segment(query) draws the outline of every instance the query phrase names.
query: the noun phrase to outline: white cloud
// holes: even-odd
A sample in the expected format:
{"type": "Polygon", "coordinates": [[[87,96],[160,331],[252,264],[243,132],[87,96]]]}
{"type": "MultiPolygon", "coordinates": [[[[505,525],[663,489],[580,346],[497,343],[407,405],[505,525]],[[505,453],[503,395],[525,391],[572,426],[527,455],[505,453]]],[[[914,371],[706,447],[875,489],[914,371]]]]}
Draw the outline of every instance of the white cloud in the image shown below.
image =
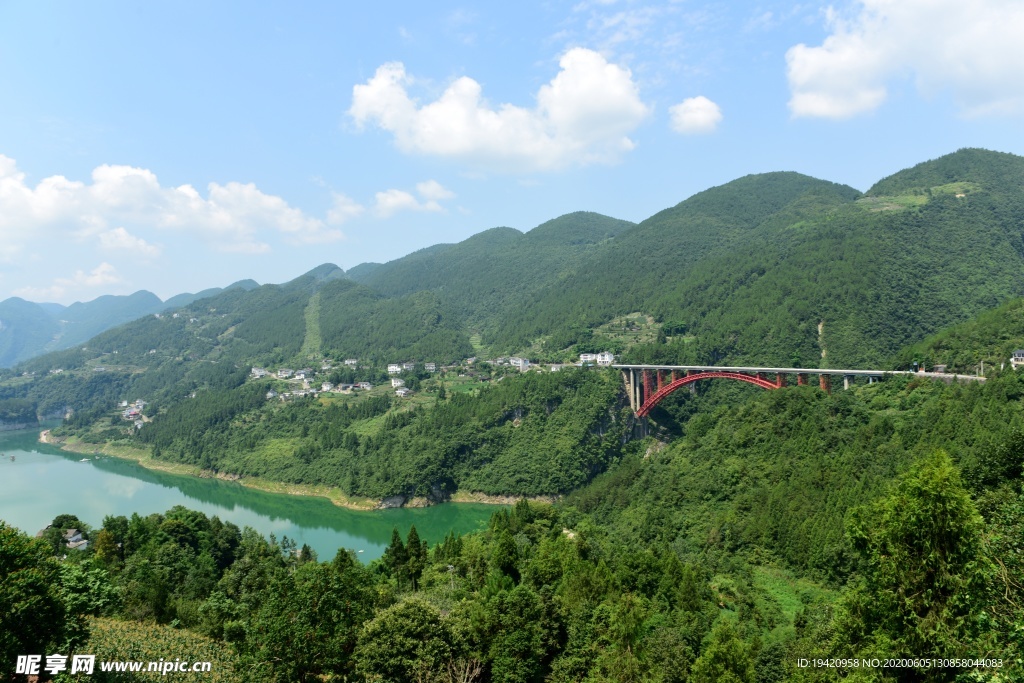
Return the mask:
{"type": "Polygon", "coordinates": [[[536,93],[536,107],[527,108],[505,103],[493,108],[482,96],[482,85],[467,76],[455,80],[437,100],[421,106],[409,96],[407,89],[414,82],[400,62],[383,64],[366,84],[353,86],[353,104],[348,112],[358,125],[374,124],[393,134],[397,147],[405,152],[455,158],[474,165],[505,170],[550,170],[576,165],[613,162],[635,146],[628,136],[650,112],[642,101],[629,69],[608,62],[597,52],[577,47],[562,55],[559,73],[536,93]]]}
{"type": "Polygon", "coordinates": [[[456,197],[455,193],[449,190],[433,179],[416,184],[416,189],[422,200],[418,200],[412,193],[397,189],[389,189],[375,194],[375,205],[374,210],[377,216],[383,218],[389,217],[400,211],[439,212],[445,211],[440,201],[456,197]]]}
{"type": "Polygon", "coordinates": [[[98,234],[101,247],[110,250],[128,250],[134,253],[150,257],[157,257],[161,252],[161,248],[129,233],[124,227],[119,227],[98,234]]]}
{"type": "Polygon", "coordinates": [[[683,134],[704,134],[714,132],[723,117],[720,107],[714,102],[703,96],[699,96],[686,99],[670,108],[671,126],[674,131],[683,134]]]}
{"type": "Polygon", "coordinates": [[[855,16],[847,19],[830,10],[826,17],[831,33],[818,48],[799,43],[787,52],[787,74],[792,96],[788,104],[794,116],[845,118],[876,109],[887,98],[887,83],[895,78],[912,76],[920,92],[929,96],[948,89],[964,114],[971,116],[1024,112],[1024,39],[1024,4],[1016,0],[860,0],[855,16]]]}
{"type": "Polygon", "coordinates": [[[331,225],[339,225],[362,214],[366,208],[346,195],[334,191],[333,196],[333,204],[327,215],[327,223],[331,225]]]}
{"type": "Polygon", "coordinates": [[[435,180],[429,180],[416,184],[417,193],[426,199],[439,201],[453,198],[457,195],[443,186],[435,180]]]}
{"type": "Polygon", "coordinates": [[[36,300],[48,300],[63,299],[67,296],[74,298],[83,298],[90,295],[87,291],[82,297],[77,293],[83,290],[91,290],[108,285],[120,283],[122,279],[111,264],[104,262],[89,272],[77,270],[71,278],[56,278],[51,286],[42,288],[24,287],[14,291],[14,295],[36,300]]]}
{"type": "Polygon", "coordinates": [[[282,198],[264,193],[253,184],[230,182],[226,184],[209,183],[206,198],[190,185],[162,187],[155,174],[146,169],[120,165],[102,165],[93,170],[89,184],[57,176],[45,178],[32,188],[13,160],[0,154],[0,238],[6,245],[3,255],[13,255],[30,239],[70,233],[81,239],[97,238],[101,246],[107,248],[148,248],[151,256],[155,247],[136,235],[129,233],[156,229],[189,232],[224,250],[266,250],[267,246],[261,235],[278,234],[293,243],[305,244],[337,240],[343,237],[341,232],[289,205],[282,198]]]}

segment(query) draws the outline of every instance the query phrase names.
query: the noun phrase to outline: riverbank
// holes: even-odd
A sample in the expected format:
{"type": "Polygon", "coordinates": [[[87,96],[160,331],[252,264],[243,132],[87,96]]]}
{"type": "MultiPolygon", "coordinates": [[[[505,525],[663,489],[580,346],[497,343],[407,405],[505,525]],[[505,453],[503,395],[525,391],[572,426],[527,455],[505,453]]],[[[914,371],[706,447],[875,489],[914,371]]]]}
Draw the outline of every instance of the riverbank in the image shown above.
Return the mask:
{"type": "MultiPolygon", "coordinates": [[[[54,437],[48,429],[40,432],[39,441],[67,451],[85,455],[100,455],[133,461],[147,469],[178,475],[208,479],[212,478],[234,482],[251,489],[288,495],[326,498],[339,507],[357,511],[366,511],[399,507],[415,508],[428,507],[436,503],[424,497],[407,498],[403,496],[396,496],[380,500],[349,496],[338,488],[319,485],[294,484],[232,474],[215,472],[190,465],[171,463],[154,459],[148,450],[124,445],[86,443],[75,437],[54,437]]],[[[508,506],[514,505],[522,497],[509,495],[491,495],[479,492],[457,491],[446,502],[461,504],[469,503],[508,506]]],[[[529,497],[534,502],[555,503],[559,497],[550,496],[529,497]]]]}
{"type": "Polygon", "coordinates": [[[256,490],[298,496],[327,498],[335,505],[351,510],[370,511],[379,507],[380,502],[367,498],[350,497],[337,488],[324,486],[285,483],[254,477],[244,477],[240,475],[215,472],[190,465],[164,462],[154,459],[148,450],[122,445],[85,443],[75,437],[61,438],[52,436],[49,430],[44,430],[40,435],[40,442],[52,445],[66,451],[88,455],[101,455],[133,461],[147,469],[178,475],[209,479],[213,478],[237,483],[242,486],[256,490]]]}

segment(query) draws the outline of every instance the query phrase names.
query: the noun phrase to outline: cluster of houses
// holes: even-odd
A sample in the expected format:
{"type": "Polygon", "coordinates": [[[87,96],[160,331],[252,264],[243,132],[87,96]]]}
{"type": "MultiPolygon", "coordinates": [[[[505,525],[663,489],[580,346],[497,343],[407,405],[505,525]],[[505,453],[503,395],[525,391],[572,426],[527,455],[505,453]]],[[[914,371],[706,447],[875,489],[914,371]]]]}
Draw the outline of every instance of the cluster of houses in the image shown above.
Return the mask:
{"type": "MultiPolygon", "coordinates": [[[[62,537],[68,549],[77,550],[85,550],[88,546],[89,542],[84,536],[84,532],[74,528],[70,528],[63,531],[62,537]]],[[[53,526],[48,524],[45,528],[36,533],[36,538],[44,538],[45,532],[53,526]]]]}
{"type": "Polygon", "coordinates": [[[119,406],[122,410],[121,416],[123,420],[129,421],[133,421],[135,429],[139,429],[143,426],[144,422],[142,418],[142,412],[147,403],[141,399],[138,399],[130,405],[128,401],[121,401],[119,406]]]}
{"type": "MultiPolygon", "coordinates": [[[[349,392],[353,390],[368,390],[373,388],[369,382],[335,385],[330,382],[322,382],[319,389],[311,387],[309,381],[317,373],[311,368],[305,368],[297,371],[289,368],[282,368],[272,371],[259,367],[252,367],[251,376],[256,379],[271,376],[284,380],[303,380],[303,388],[287,392],[267,391],[266,399],[279,398],[284,401],[294,397],[313,396],[325,392],[349,392]]],[[[610,366],[616,357],[610,352],[581,354],[575,367],[584,367],[589,365],[610,366]]],[[[514,367],[524,373],[532,367],[528,358],[512,356],[513,357],[499,357],[489,362],[493,365],[514,367]]],[[[396,375],[416,369],[416,362],[404,362],[402,363],[388,363],[387,368],[388,375],[396,375]]],[[[397,396],[404,397],[413,392],[405,386],[405,381],[398,377],[391,377],[391,384],[397,396]]],[[[428,372],[433,373],[438,371],[437,363],[427,362],[423,367],[428,372]]],[[[347,359],[343,362],[346,367],[358,367],[358,359],[347,359]]],[[[551,371],[560,370],[569,364],[554,364],[549,367],[551,371]]],[[[324,371],[331,369],[330,361],[325,361],[322,367],[324,371]]],[[[474,358],[466,359],[465,364],[471,365],[478,359],[474,358]]]]}
{"type": "Polygon", "coordinates": [[[75,550],[79,549],[83,550],[87,548],[89,541],[84,538],[82,532],[77,529],[68,529],[64,531],[63,536],[67,544],[67,548],[75,550]]]}
{"type": "MultiPolygon", "coordinates": [[[[411,362],[397,363],[388,364],[387,371],[390,374],[399,374],[405,371],[411,371],[415,369],[415,363],[411,362]]],[[[432,373],[437,371],[437,363],[429,362],[424,364],[424,369],[428,372],[432,373]]]]}

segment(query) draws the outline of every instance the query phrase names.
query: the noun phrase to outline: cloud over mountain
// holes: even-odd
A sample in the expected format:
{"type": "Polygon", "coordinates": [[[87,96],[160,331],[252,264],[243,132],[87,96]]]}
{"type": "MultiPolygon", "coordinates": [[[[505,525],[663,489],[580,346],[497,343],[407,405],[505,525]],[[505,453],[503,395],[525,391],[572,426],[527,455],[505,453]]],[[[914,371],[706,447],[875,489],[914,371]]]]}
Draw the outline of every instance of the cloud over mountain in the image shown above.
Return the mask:
{"type": "Polygon", "coordinates": [[[422,105],[411,97],[407,88],[415,82],[399,61],[381,65],[371,79],[353,88],[353,101],[348,113],[359,126],[373,124],[393,134],[396,146],[404,152],[453,158],[487,170],[526,171],[550,171],[574,165],[614,162],[635,147],[629,135],[649,114],[649,107],[641,100],[630,70],[610,62],[593,50],[574,48],[562,55],[558,74],[536,92],[536,106],[530,108],[509,104],[493,106],[484,99],[482,86],[470,77],[457,78],[435,101],[422,105]]]}

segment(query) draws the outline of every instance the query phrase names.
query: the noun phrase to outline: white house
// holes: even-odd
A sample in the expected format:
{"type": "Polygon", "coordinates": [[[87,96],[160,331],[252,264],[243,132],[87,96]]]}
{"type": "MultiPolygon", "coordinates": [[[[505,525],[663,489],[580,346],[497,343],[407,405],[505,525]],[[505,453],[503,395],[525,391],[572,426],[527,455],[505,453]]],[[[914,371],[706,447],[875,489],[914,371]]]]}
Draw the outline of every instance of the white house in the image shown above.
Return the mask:
{"type": "Polygon", "coordinates": [[[291,377],[294,373],[293,369],[282,368],[277,371],[277,377],[281,379],[285,379],[291,377]]]}
{"type": "Polygon", "coordinates": [[[402,366],[399,364],[390,364],[386,367],[389,374],[398,374],[402,372],[402,366]]]}
{"type": "Polygon", "coordinates": [[[1015,369],[1021,365],[1024,365],[1024,349],[1019,349],[1014,351],[1011,357],[1011,366],[1015,369]]]}
{"type": "Polygon", "coordinates": [[[436,372],[436,363],[430,362],[426,363],[425,364],[425,370],[428,372],[436,372]]]}
{"type": "Polygon", "coordinates": [[[326,392],[330,392],[334,389],[334,385],[332,383],[328,382],[323,382],[321,385],[321,391],[326,392]]]}
{"type": "Polygon", "coordinates": [[[391,384],[393,388],[403,387],[405,384],[405,380],[398,378],[391,378],[391,384]]]}
{"type": "Polygon", "coordinates": [[[251,374],[254,378],[258,379],[264,377],[269,373],[266,369],[255,366],[251,368],[251,374]]]}
{"type": "Polygon", "coordinates": [[[601,352],[596,355],[596,361],[599,366],[610,366],[614,361],[614,354],[607,352],[601,352]]]}
{"type": "Polygon", "coordinates": [[[344,361],[344,365],[351,367],[355,367],[358,363],[357,359],[347,359],[345,360],[344,361]]]}
{"type": "Polygon", "coordinates": [[[591,362],[596,362],[597,358],[597,354],[588,353],[580,354],[580,362],[585,363],[591,362]]]}
{"type": "Polygon", "coordinates": [[[525,371],[529,367],[530,363],[528,359],[517,357],[512,357],[508,360],[510,365],[517,368],[521,371],[525,371]]]}
{"type": "Polygon", "coordinates": [[[372,384],[368,382],[359,382],[356,386],[360,389],[367,390],[371,390],[372,388],[372,384]]]}
{"type": "Polygon", "coordinates": [[[408,396],[411,392],[409,389],[403,387],[399,388],[395,391],[396,396],[400,397],[404,397],[408,396]]]}
{"type": "Polygon", "coordinates": [[[402,364],[402,366],[404,370],[408,370],[409,371],[414,370],[415,366],[415,363],[411,362],[407,362],[402,364]]]}

